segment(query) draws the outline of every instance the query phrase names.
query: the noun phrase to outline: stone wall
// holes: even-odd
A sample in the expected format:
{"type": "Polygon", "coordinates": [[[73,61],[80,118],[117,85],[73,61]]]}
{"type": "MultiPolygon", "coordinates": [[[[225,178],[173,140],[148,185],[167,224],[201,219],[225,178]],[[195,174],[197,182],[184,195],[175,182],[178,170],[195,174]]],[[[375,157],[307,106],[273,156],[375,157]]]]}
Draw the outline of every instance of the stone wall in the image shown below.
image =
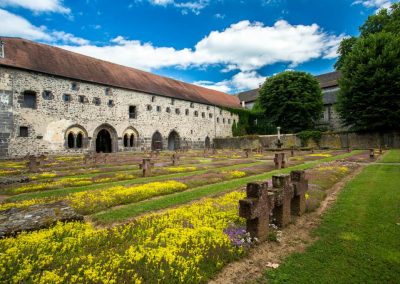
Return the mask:
{"type": "Polygon", "coordinates": [[[173,131],[178,134],[181,146],[204,147],[206,136],[212,140],[216,137],[228,137],[232,135],[232,122],[239,117],[219,107],[164,97],[91,83],[70,80],[53,76],[7,68],[0,67],[0,91],[2,102],[0,116],[9,118],[7,124],[2,121],[0,135],[3,154],[7,152],[8,157],[22,156],[29,154],[50,153],[54,154],[88,152],[96,149],[96,134],[103,129],[107,129],[111,134],[113,146],[113,151],[132,151],[145,148],[150,148],[153,134],[157,131],[161,134],[164,149],[168,148],[168,136],[173,131]],[[69,149],[67,143],[67,135],[73,129],[80,129],[84,136],[84,147],[79,149],[69,149]],[[25,91],[32,91],[36,93],[36,107],[32,109],[23,106],[23,95],[25,91]],[[135,140],[134,147],[124,147],[123,138],[126,133],[134,134],[135,140]],[[29,137],[19,137],[19,130],[21,126],[28,127],[29,137]],[[129,118],[129,106],[136,106],[136,118],[129,118]],[[65,102],[63,98],[64,94],[70,95],[71,101],[65,102]],[[51,96],[44,96],[43,91],[51,91],[51,96]],[[76,83],[77,90],[72,90],[72,83],[76,83]],[[79,96],[84,96],[83,103],[79,101],[79,96]],[[7,147],[2,136],[7,136],[7,147]],[[100,105],[95,104],[96,99],[100,99],[100,105]],[[9,98],[8,104],[4,103],[7,97],[9,98]],[[13,121],[10,129],[10,121],[13,121]]]}
{"type": "MultiPolygon", "coordinates": [[[[379,133],[375,132],[369,133],[340,132],[336,133],[323,133],[319,146],[312,140],[308,141],[307,147],[319,148],[317,147],[326,148],[339,149],[348,147],[358,149],[378,148],[381,146],[391,148],[400,148],[400,132],[395,132],[379,133]]],[[[219,138],[215,139],[215,144],[217,148],[257,148],[261,146],[265,148],[276,148],[277,135],[265,135],[261,136],[257,136],[226,138],[219,138]]],[[[284,135],[281,135],[281,141],[283,144],[282,148],[301,147],[301,140],[293,134],[288,134],[284,135]]]]}

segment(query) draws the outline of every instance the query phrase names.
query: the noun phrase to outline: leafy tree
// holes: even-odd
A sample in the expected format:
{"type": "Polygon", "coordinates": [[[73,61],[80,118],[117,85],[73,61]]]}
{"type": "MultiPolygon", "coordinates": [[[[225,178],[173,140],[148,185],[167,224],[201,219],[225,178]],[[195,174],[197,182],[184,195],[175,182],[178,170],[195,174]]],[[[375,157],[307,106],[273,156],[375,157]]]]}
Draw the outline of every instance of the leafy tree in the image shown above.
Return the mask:
{"type": "Polygon", "coordinates": [[[317,80],[311,75],[304,72],[290,71],[286,71],[272,77],[268,78],[260,89],[259,94],[260,104],[264,111],[266,116],[270,119],[271,124],[282,127],[283,132],[296,132],[308,129],[312,129],[321,116],[323,108],[322,96],[321,89],[317,80]]]}
{"type": "Polygon", "coordinates": [[[340,89],[337,108],[342,119],[343,124],[351,127],[357,130],[379,130],[400,129],[399,120],[400,122],[400,37],[392,33],[382,32],[381,33],[373,34],[358,39],[352,50],[346,57],[341,68],[342,77],[339,81],[340,85],[340,89]]]}
{"type": "Polygon", "coordinates": [[[400,129],[398,122],[400,118],[400,3],[392,5],[391,9],[382,9],[377,14],[370,16],[360,28],[360,38],[351,38],[343,40],[339,49],[340,56],[335,67],[342,72],[342,77],[339,81],[340,91],[338,97],[337,109],[341,117],[343,124],[357,130],[387,130],[400,129]]]}

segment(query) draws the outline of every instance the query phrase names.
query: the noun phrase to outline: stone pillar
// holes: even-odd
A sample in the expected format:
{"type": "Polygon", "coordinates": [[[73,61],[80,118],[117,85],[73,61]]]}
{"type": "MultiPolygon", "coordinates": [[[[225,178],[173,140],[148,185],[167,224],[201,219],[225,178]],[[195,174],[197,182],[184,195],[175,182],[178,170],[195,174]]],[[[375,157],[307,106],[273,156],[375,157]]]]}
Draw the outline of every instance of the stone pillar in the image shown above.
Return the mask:
{"type": "Polygon", "coordinates": [[[293,195],[293,199],[291,201],[291,211],[292,215],[299,216],[303,215],[305,212],[306,207],[305,198],[305,193],[307,192],[308,188],[308,181],[305,176],[305,171],[303,170],[294,170],[296,171],[291,171],[290,175],[294,193],[293,195]]]}
{"type": "Polygon", "coordinates": [[[277,226],[282,227],[286,227],[291,221],[291,201],[293,194],[293,189],[290,184],[290,175],[286,174],[281,175],[277,175],[272,177],[273,188],[269,191],[275,195],[275,205],[273,209],[272,214],[277,226]]]}

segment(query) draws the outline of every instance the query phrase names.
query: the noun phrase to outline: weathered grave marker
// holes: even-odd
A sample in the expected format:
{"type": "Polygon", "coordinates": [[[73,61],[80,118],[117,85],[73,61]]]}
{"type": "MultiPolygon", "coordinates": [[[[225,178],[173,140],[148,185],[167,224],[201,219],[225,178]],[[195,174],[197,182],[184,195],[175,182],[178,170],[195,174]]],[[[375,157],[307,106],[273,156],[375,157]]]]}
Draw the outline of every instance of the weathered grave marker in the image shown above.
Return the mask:
{"type": "Polygon", "coordinates": [[[268,191],[274,194],[274,207],[272,211],[272,215],[275,220],[277,226],[282,227],[286,227],[291,221],[291,201],[293,194],[293,188],[290,183],[290,175],[286,174],[278,175],[272,177],[272,181],[273,187],[268,191]]]}
{"type": "Polygon", "coordinates": [[[38,170],[38,163],[36,157],[32,155],[31,154],[28,158],[28,163],[29,171],[32,172],[37,172],[38,170]]]}
{"type": "Polygon", "coordinates": [[[257,238],[261,241],[266,240],[268,236],[269,218],[270,212],[269,208],[268,195],[268,183],[257,184],[259,183],[248,183],[246,188],[247,198],[243,199],[239,201],[239,216],[246,219],[246,229],[250,234],[252,238],[257,238]]]}
{"type": "Polygon", "coordinates": [[[139,164],[140,169],[142,169],[142,175],[143,177],[147,177],[151,175],[151,170],[154,165],[154,163],[148,158],[144,158],[141,164],[139,164]]]}
{"type": "Polygon", "coordinates": [[[303,215],[305,212],[306,205],[305,200],[305,194],[308,189],[308,181],[305,176],[305,171],[303,170],[294,170],[296,171],[291,171],[290,176],[291,181],[293,188],[293,197],[291,203],[291,211],[292,215],[299,216],[303,215]]]}
{"type": "Polygon", "coordinates": [[[174,153],[172,156],[172,165],[174,166],[178,165],[178,162],[180,158],[178,154],[179,153],[174,153]]]}
{"type": "Polygon", "coordinates": [[[284,152],[282,153],[275,153],[274,161],[275,165],[275,169],[279,169],[287,167],[286,166],[286,156],[284,152]]]}
{"type": "Polygon", "coordinates": [[[369,149],[370,153],[369,151],[369,155],[370,159],[374,159],[375,157],[374,149],[369,149]]]}

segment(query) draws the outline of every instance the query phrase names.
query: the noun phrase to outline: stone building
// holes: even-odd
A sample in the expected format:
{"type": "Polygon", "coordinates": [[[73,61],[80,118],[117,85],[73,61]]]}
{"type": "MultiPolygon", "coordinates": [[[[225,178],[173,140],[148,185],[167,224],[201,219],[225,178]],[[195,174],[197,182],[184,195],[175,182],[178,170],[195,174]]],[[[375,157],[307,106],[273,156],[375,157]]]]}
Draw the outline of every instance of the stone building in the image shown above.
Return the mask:
{"type": "Polygon", "coordinates": [[[1,38],[0,56],[0,157],[12,157],[43,153],[78,153],[91,151],[104,152],[130,151],[148,149],[167,149],[174,150],[184,146],[196,148],[209,147],[215,137],[228,137],[232,135],[232,124],[239,118],[225,109],[241,107],[238,98],[234,96],[127,67],[81,55],[55,47],[18,38],[1,38]]]}
{"type": "MultiPolygon", "coordinates": [[[[331,73],[322,74],[315,77],[320,84],[322,90],[323,98],[324,109],[323,114],[321,118],[320,125],[326,126],[329,130],[341,130],[340,118],[334,107],[337,101],[337,96],[339,89],[338,80],[340,77],[340,72],[329,72],[331,73]]],[[[248,109],[252,109],[259,95],[258,89],[251,90],[239,93],[237,96],[241,102],[242,106],[248,109]]]]}

